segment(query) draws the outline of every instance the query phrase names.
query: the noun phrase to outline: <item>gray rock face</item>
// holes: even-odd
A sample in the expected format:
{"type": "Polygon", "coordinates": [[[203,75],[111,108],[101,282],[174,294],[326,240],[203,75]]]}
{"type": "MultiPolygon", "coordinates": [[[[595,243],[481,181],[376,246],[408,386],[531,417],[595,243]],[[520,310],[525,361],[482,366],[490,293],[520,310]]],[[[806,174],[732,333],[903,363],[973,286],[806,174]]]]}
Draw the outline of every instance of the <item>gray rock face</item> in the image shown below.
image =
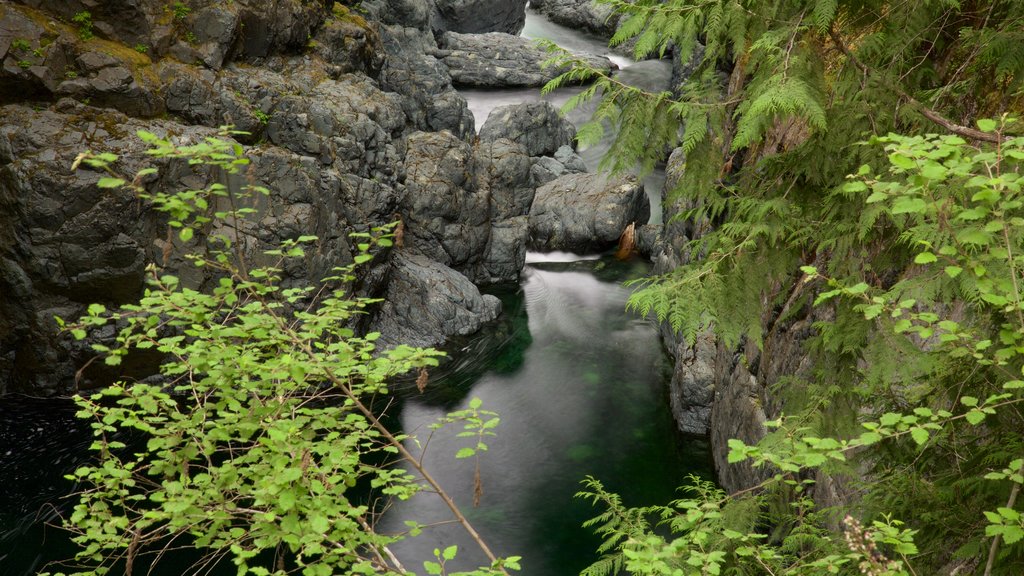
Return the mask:
{"type": "Polygon", "coordinates": [[[438,262],[457,269],[472,265],[486,245],[489,224],[488,195],[477,191],[470,167],[473,156],[470,146],[447,132],[430,133],[420,132],[409,136],[407,145],[405,195],[400,208],[405,220],[405,244],[438,262]]]}
{"type": "Polygon", "coordinates": [[[453,334],[465,335],[473,333],[485,323],[494,320],[500,312],[501,302],[493,295],[481,295],[479,291],[466,277],[451,269],[422,255],[399,250],[392,260],[392,267],[381,307],[370,326],[370,330],[381,332],[380,346],[385,349],[401,344],[416,346],[436,346],[453,334]]]}
{"type": "Polygon", "coordinates": [[[410,27],[425,31],[429,29],[431,14],[434,8],[429,0],[364,0],[360,5],[368,16],[375,21],[388,25],[396,25],[400,27],[410,27]]]}
{"type": "MultiPolygon", "coordinates": [[[[285,286],[315,284],[336,266],[352,261],[347,234],[402,218],[407,225],[406,246],[396,251],[395,297],[419,300],[418,308],[395,320],[427,335],[410,343],[440,343],[447,335],[471,332],[497,314],[497,300],[480,296],[470,282],[515,281],[524,263],[532,191],[530,154],[525,144],[498,137],[470,146],[475,127],[466,103],[455,91],[429,28],[425,0],[377,1],[395,21],[421,28],[379,27],[342,8],[288,0],[219,2],[195,0],[173,15],[166,2],[155,0],[69,1],[27,0],[22,4],[0,3],[0,103],[34,99],[35,105],[0,105],[0,392],[62,393],[111,381],[116,376],[147,377],[160,361],[154,354],[127,359],[117,375],[95,362],[76,384],[74,374],[92,353],[58,335],[52,316],[73,319],[96,300],[110,306],[132,301],[141,294],[147,265],[181,277],[185,285],[203,288],[212,279],[184,259],[185,248],[149,203],[121,190],[99,190],[98,171],[67,169],[82,150],[118,154],[117,171],[126,175],[155,163],[160,172],[143,183],[162,190],[201,189],[216,179],[234,190],[252,183],[272,190],[270,197],[251,200],[252,215],[231,225],[214,224],[195,235],[198,243],[209,233],[228,235],[250,265],[268,264],[264,250],[301,235],[316,235],[320,241],[304,260],[286,263],[282,276],[285,286]],[[227,177],[180,161],[149,159],[134,132],[142,129],[184,144],[200,141],[226,123],[252,134],[239,137],[250,160],[245,175],[227,177]],[[86,8],[91,11],[96,38],[82,38],[80,25],[62,23],[86,8]]],[[[385,256],[357,281],[361,293],[379,295],[387,281],[385,256]]],[[[535,153],[550,153],[558,147],[553,141],[535,153]]]]}
{"type": "Polygon", "coordinates": [[[159,95],[160,82],[152,70],[152,63],[146,55],[96,40],[83,43],[71,26],[51,21],[37,21],[38,14],[25,6],[6,4],[0,8],[0,99],[10,102],[34,95],[51,97],[70,96],[89,100],[99,106],[115,107],[137,116],[151,117],[164,113],[163,102],[159,95]]]}
{"type": "Polygon", "coordinates": [[[475,134],[475,122],[464,98],[453,89],[447,68],[434,56],[438,48],[431,34],[416,29],[393,26],[381,28],[380,35],[388,57],[380,76],[382,90],[398,93],[403,97],[403,107],[413,129],[435,131],[448,130],[460,137],[467,140],[475,134]]]}
{"type": "MultiPolygon", "coordinates": [[[[16,104],[0,108],[0,262],[0,313],[0,389],[37,393],[66,392],[72,388],[75,369],[91,355],[58,336],[52,317],[77,318],[88,303],[121,304],[140,296],[146,264],[162,265],[165,273],[177,273],[187,285],[202,286],[208,278],[181,257],[182,245],[168,233],[164,218],[129,192],[97,189],[96,182],[102,174],[85,169],[70,173],[68,167],[82,150],[109,151],[121,156],[117,168],[128,174],[151,163],[134,131],[144,129],[186,144],[214,134],[213,130],[165,121],[138,121],[108,110],[97,110],[66,100],[57,105],[61,111],[37,111],[16,104]]],[[[311,285],[328,275],[334,266],[351,261],[347,233],[354,226],[380,225],[390,220],[398,199],[392,191],[389,206],[360,206],[361,194],[350,191],[359,176],[321,165],[319,160],[268,144],[248,152],[252,163],[246,174],[225,182],[231,187],[251,183],[272,189],[271,198],[254,200],[255,214],[231,228],[215,228],[211,233],[227,233],[252,265],[270,264],[263,251],[300,235],[313,234],[320,238],[317,248],[303,261],[290,262],[284,272],[284,285],[311,285]]],[[[160,190],[199,189],[211,182],[210,170],[194,171],[183,162],[157,162],[161,173],[145,185],[160,190]]],[[[82,386],[111,377],[95,366],[86,373],[82,386]]],[[[374,202],[388,204],[388,194],[371,192],[374,202]]],[[[144,377],[153,366],[140,363],[134,367],[144,377]]]]}
{"type": "MultiPolygon", "coordinates": [[[[665,322],[661,327],[662,339],[675,364],[670,385],[670,403],[674,417],[681,431],[696,434],[706,434],[710,431],[712,406],[715,398],[716,374],[718,359],[717,342],[712,332],[706,332],[698,336],[694,346],[690,345],[665,322]]],[[[651,258],[654,265],[653,274],[664,274],[687,262],[690,256],[685,249],[691,237],[702,232],[691,222],[672,218],[663,225],[652,250],[651,258]]],[[[685,163],[685,157],[682,148],[678,148],[671,154],[666,166],[666,179],[663,196],[667,200],[681,179],[685,163]]],[[[670,201],[665,213],[677,213],[689,207],[679,200],[670,201]]]]}
{"type": "Polygon", "coordinates": [[[615,244],[624,230],[631,222],[646,223],[649,217],[649,203],[642,184],[634,176],[621,176],[610,179],[602,174],[585,173],[562,176],[537,189],[529,219],[530,233],[530,248],[540,250],[565,250],[580,253],[605,250],[615,244]]]}
{"type": "Polygon", "coordinates": [[[552,155],[563,146],[571,146],[575,137],[575,129],[559,112],[554,106],[547,102],[531,102],[520,104],[502,106],[494,109],[479,132],[480,142],[488,142],[503,138],[522,144],[529,156],[541,156],[552,155]]]}
{"type": "Polygon", "coordinates": [[[589,0],[531,0],[530,8],[536,10],[555,22],[571,28],[587,30],[605,37],[611,37],[615,32],[618,19],[614,15],[610,6],[596,4],[589,0]]]}
{"type": "Polygon", "coordinates": [[[569,146],[563,146],[555,151],[554,156],[533,157],[530,172],[530,181],[535,186],[540,186],[566,174],[587,172],[587,168],[583,159],[569,146]]]}
{"type": "MultiPolygon", "coordinates": [[[[526,38],[498,32],[483,34],[462,34],[447,31],[441,38],[441,61],[447,66],[455,85],[488,88],[513,87],[540,87],[563,72],[563,68],[549,67],[545,68],[540,65],[548,58],[548,53],[526,38]]],[[[594,55],[582,55],[591,66],[609,73],[614,65],[606,58],[594,55]]]]}
{"type": "Polygon", "coordinates": [[[521,146],[508,140],[484,143],[475,151],[467,144],[447,132],[423,133],[409,135],[406,159],[405,195],[399,209],[405,221],[405,244],[414,250],[461,272],[478,283],[516,281],[525,261],[527,227],[526,218],[534,192],[529,185],[530,160],[521,146]]]}
{"type": "Polygon", "coordinates": [[[528,0],[433,0],[434,10],[431,24],[436,33],[448,31],[462,33],[477,33],[500,32],[517,35],[521,32],[525,24],[525,8],[528,0]]]}
{"type": "Polygon", "coordinates": [[[484,254],[471,275],[478,282],[487,283],[517,281],[525,263],[528,234],[528,214],[534,199],[534,188],[530,182],[531,160],[521,145],[505,138],[490,142],[481,142],[476,151],[477,189],[489,196],[489,211],[491,222],[490,234],[484,254]]]}

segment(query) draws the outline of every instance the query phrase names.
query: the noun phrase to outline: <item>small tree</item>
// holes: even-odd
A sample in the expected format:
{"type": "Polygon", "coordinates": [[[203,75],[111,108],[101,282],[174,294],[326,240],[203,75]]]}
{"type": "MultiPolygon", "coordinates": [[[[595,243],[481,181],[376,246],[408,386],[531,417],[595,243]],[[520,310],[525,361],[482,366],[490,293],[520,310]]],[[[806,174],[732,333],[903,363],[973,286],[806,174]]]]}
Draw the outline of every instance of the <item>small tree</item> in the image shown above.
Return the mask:
{"type": "MultiPolygon", "coordinates": [[[[354,259],[317,287],[281,288],[281,265],[287,258],[301,258],[314,237],[302,236],[266,253],[279,260],[276,266],[248,268],[237,241],[223,235],[208,237],[206,249],[188,255],[195,265],[211,271],[217,283],[208,293],[184,287],[178,279],[150,267],[150,284],[140,302],[111,310],[95,304],[69,331],[80,340],[100,326],[116,326],[116,340],[92,345],[113,367],[134,350],[157,350],[165,359],[155,382],[119,382],[90,397],[77,397],[81,417],[94,421],[96,461],[68,476],[82,487],[76,507],[65,523],[81,547],[73,574],[102,575],[116,569],[130,575],[139,563],[157,564],[169,549],[192,548],[201,556],[193,568],[198,573],[226,560],[236,565],[239,575],[407,574],[387,545],[410,534],[385,535],[376,532],[366,491],[404,500],[425,487],[437,492],[493,564],[470,574],[500,574],[516,566],[516,558],[497,559],[459,510],[452,499],[403,444],[407,436],[390,432],[375,412],[371,400],[388,394],[387,380],[417,369],[425,385],[428,367],[437,365],[439,351],[401,346],[382,352],[374,347],[379,333],[360,335],[353,330],[354,320],[377,301],[350,293],[357,266],[367,264],[392,244],[385,227],[353,235],[358,244],[354,259]],[[399,460],[410,466],[417,475],[395,465],[399,460]]],[[[146,169],[129,182],[112,171],[113,155],[85,153],[76,161],[107,173],[97,184],[102,188],[128,187],[165,214],[183,244],[195,242],[196,233],[215,220],[236,224],[252,210],[245,207],[249,196],[268,192],[253,185],[235,189],[216,183],[202,190],[147,192],[139,182],[156,169],[146,169]]],[[[248,163],[241,145],[217,137],[192,146],[179,146],[140,131],[156,158],[175,158],[230,175],[248,163]]],[[[449,419],[493,428],[498,420],[475,405],[449,419]]],[[[438,553],[445,560],[455,555],[454,547],[438,553]]],[[[412,521],[410,535],[421,529],[412,521]]]]}

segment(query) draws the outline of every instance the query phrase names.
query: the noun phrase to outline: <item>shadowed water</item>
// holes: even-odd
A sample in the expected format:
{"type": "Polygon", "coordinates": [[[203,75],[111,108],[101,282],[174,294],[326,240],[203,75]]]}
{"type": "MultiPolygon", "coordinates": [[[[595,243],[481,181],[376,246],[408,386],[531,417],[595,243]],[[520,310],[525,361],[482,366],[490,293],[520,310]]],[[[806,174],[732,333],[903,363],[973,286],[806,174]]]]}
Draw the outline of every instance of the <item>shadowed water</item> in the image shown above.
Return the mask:
{"type": "MultiPolygon", "coordinates": [[[[532,576],[563,576],[577,573],[596,559],[597,539],[580,524],[597,513],[589,504],[573,497],[585,475],[595,476],[633,505],[669,501],[686,473],[710,474],[704,441],[678,437],[665,397],[668,367],[654,326],[624,311],[628,291],[620,280],[642,275],[647,267],[641,263],[621,263],[609,258],[573,260],[562,254],[556,261],[537,261],[527,266],[520,291],[502,295],[506,309],[504,347],[496,351],[501,370],[476,371],[472,384],[460,380],[457,392],[449,388],[453,373],[432,382],[425,394],[408,398],[401,414],[401,427],[425,439],[430,425],[450,410],[466,408],[471,398],[480,398],[484,408],[499,412],[501,423],[480,462],[484,493],[479,507],[472,508],[474,460],[456,460],[453,455],[470,440],[455,437],[460,428],[450,426],[432,436],[423,462],[464,508],[471,521],[499,555],[523,555],[523,573],[532,576]]],[[[410,569],[421,570],[420,560],[431,557],[434,548],[457,543],[461,551],[455,570],[485,561],[459,526],[450,524],[426,530],[421,537],[398,544],[394,549],[410,569]]],[[[451,519],[439,497],[425,492],[408,501],[394,503],[379,525],[384,532],[401,532],[408,517],[426,525],[451,519]]]]}

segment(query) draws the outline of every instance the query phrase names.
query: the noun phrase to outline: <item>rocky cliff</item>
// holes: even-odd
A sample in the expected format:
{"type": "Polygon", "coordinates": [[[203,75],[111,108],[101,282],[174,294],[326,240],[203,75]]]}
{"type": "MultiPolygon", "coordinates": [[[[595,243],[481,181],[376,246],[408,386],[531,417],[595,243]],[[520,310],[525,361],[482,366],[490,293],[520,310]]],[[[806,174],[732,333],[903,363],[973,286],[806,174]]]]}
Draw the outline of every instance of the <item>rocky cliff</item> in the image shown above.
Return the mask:
{"type": "MultiPolygon", "coordinates": [[[[93,368],[81,372],[91,353],[60,335],[53,317],[76,318],[91,301],[115,306],[140,296],[150,264],[199,286],[210,279],[182,259],[182,248],[162,217],[128,191],[98,189],[99,172],[71,165],[81,151],[112,152],[121,158],[113,168],[127,176],[152,163],[135,132],[142,129],[184,145],[203,140],[227,124],[246,133],[234,135],[251,161],[245,182],[270,188],[272,195],[253,204],[253,217],[229,232],[253,263],[280,241],[314,233],[320,241],[305,261],[286,269],[284,283],[315,284],[335,266],[352,261],[348,234],[399,219],[404,225],[404,244],[376,262],[357,284],[366,295],[386,295],[390,303],[369,324],[385,332],[383,341],[440,344],[450,335],[470,333],[499,314],[497,299],[481,296],[476,284],[516,281],[524,261],[535,188],[581,164],[571,149],[572,128],[547,105],[515,112],[530,136],[508,131],[477,141],[474,118],[456,89],[434,34],[468,31],[451,23],[491,9],[486,2],[374,0],[356,4],[293,1],[115,0],[109,2],[28,0],[0,4],[0,393],[59,394],[104,383],[114,376],[93,368]]],[[[151,190],[201,189],[211,182],[238,185],[217,172],[167,160],[155,162],[160,172],[143,183],[151,190]]],[[[516,32],[524,3],[502,3],[506,8],[482,32],[516,32]]],[[[124,367],[130,377],[151,373],[155,358],[140,358],[124,367]]],[[[470,42],[462,56],[486,45],[470,42]]],[[[524,64],[535,75],[539,61],[524,64]]]]}

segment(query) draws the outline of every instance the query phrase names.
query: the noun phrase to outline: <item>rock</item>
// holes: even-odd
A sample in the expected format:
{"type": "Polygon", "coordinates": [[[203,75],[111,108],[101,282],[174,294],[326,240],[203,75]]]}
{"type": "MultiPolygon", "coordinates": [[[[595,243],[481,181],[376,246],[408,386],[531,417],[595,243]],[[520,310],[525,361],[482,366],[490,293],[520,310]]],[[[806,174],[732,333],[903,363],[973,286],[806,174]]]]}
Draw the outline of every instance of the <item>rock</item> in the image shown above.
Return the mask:
{"type": "Polygon", "coordinates": [[[571,146],[575,137],[575,129],[559,112],[554,106],[547,102],[531,102],[521,104],[507,105],[495,108],[491,113],[479,133],[480,142],[493,141],[503,137],[524,145],[529,156],[538,156],[553,155],[561,146],[571,146]]]}
{"type": "Polygon", "coordinates": [[[465,99],[454,90],[447,68],[433,55],[438,48],[431,34],[412,28],[386,26],[381,28],[381,37],[388,56],[380,75],[381,89],[399,94],[403,97],[403,107],[412,129],[436,131],[448,130],[462,139],[468,140],[475,135],[475,123],[465,99]]]}
{"type": "Polygon", "coordinates": [[[405,160],[406,173],[405,194],[400,209],[404,219],[406,245],[442,264],[460,270],[474,267],[487,242],[490,222],[489,194],[478,192],[472,173],[472,151],[469,145],[447,132],[430,133],[420,132],[408,136],[408,150],[405,160]]]}
{"type": "Polygon", "coordinates": [[[303,52],[315,32],[323,23],[327,15],[323,3],[313,2],[297,2],[290,0],[235,0],[234,4],[238,12],[239,26],[241,31],[236,40],[234,49],[240,58],[248,59],[263,58],[274,54],[303,52]]]}
{"type": "MultiPolygon", "coordinates": [[[[519,87],[540,87],[563,72],[565,68],[545,67],[540,66],[549,56],[547,52],[526,38],[498,32],[483,34],[462,34],[447,31],[441,38],[441,60],[447,67],[455,85],[488,88],[519,87]]],[[[590,65],[607,73],[615,66],[606,58],[594,55],[580,54],[590,65]]]]}
{"type": "Polygon", "coordinates": [[[6,4],[0,8],[0,58],[3,64],[0,70],[0,96],[5,101],[15,101],[36,96],[55,98],[68,95],[97,105],[117,108],[135,116],[148,117],[158,116],[164,112],[164,104],[160,95],[161,83],[148,56],[121,45],[96,38],[86,41],[79,39],[77,31],[70,26],[44,17],[25,6],[6,4]]]}
{"type": "Polygon", "coordinates": [[[646,223],[649,217],[649,203],[641,182],[632,176],[619,176],[611,179],[601,174],[586,173],[565,175],[537,189],[529,219],[530,231],[529,248],[542,251],[563,250],[581,253],[605,250],[615,244],[624,230],[631,222],[646,223]]]}
{"type": "Polygon", "coordinates": [[[546,156],[533,158],[530,173],[530,181],[536,188],[566,174],[587,172],[587,168],[583,159],[569,146],[561,146],[555,153],[554,157],[546,156]]]}
{"type": "Polygon", "coordinates": [[[428,31],[433,7],[429,0],[362,0],[360,6],[369,19],[382,24],[413,28],[423,31],[428,31]]]}
{"type": "Polygon", "coordinates": [[[525,263],[526,251],[529,228],[527,216],[534,199],[534,188],[530,181],[531,160],[523,146],[508,139],[499,139],[492,142],[481,142],[476,151],[475,162],[477,169],[477,189],[489,196],[489,217],[491,221],[490,232],[484,254],[469,276],[478,283],[516,282],[525,263]]]}
{"type": "Polygon", "coordinates": [[[128,46],[143,45],[152,48],[156,44],[155,39],[163,38],[169,30],[160,22],[169,3],[153,0],[110,0],[99,2],[88,0],[22,0],[18,2],[38,11],[40,21],[50,20],[49,25],[56,25],[57,20],[73,23],[76,28],[82,29],[87,24],[75,21],[76,15],[87,12],[89,25],[93,32],[107,39],[118,41],[128,46]]]}
{"type": "Polygon", "coordinates": [[[348,12],[345,17],[336,17],[327,20],[310,43],[314,53],[336,68],[334,76],[347,73],[360,72],[374,78],[378,76],[385,62],[384,48],[378,33],[367,21],[355,14],[348,12]]]}
{"type": "Polygon", "coordinates": [[[457,272],[425,256],[399,250],[390,258],[392,267],[381,307],[370,325],[370,329],[382,333],[379,343],[380,349],[388,349],[400,344],[416,346],[436,346],[452,335],[468,335],[478,330],[482,325],[495,319],[500,312],[501,302],[493,295],[482,295],[473,283],[457,272]]]}
{"type": "Polygon", "coordinates": [[[586,30],[609,39],[615,32],[618,20],[610,6],[606,4],[597,4],[589,0],[531,0],[530,8],[536,10],[554,22],[571,28],[586,30]]]}
{"type": "Polygon", "coordinates": [[[208,6],[196,12],[192,32],[197,45],[195,49],[199,58],[209,67],[215,69],[221,68],[233,44],[240,22],[238,13],[219,6],[208,6]]]}
{"type": "MultiPolygon", "coordinates": [[[[0,390],[63,394],[75,388],[74,371],[93,353],[58,336],[53,315],[75,319],[89,303],[119,304],[132,301],[141,294],[145,267],[152,262],[163,267],[163,273],[178,274],[187,286],[202,287],[210,278],[182,258],[183,246],[168,230],[165,218],[127,190],[98,190],[96,183],[102,173],[82,168],[74,172],[67,170],[81,150],[119,154],[116,170],[127,175],[155,163],[160,173],[144,181],[148,188],[168,191],[205,188],[216,177],[211,169],[193,168],[180,161],[152,160],[143,153],[144,146],[134,133],[141,128],[182,143],[196,142],[215,134],[215,130],[162,120],[137,121],[110,110],[98,110],[65,99],[53,110],[37,111],[19,104],[0,107],[0,310],[0,390]]],[[[243,221],[208,231],[230,236],[251,265],[271,264],[263,251],[302,235],[317,235],[318,243],[305,259],[287,262],[283,274],[283,285],[315,285],[341,263],[351,262],[347,233],[390,222],[399,200],[393,188],[332,164],[325,167],[319,160],[268,144],[246,151],[251,163],[246,172],[222,182],[239,192],[247,183],[271,189],[270,198],[254,197],[250,202],[255,211],[243,221]]],[[[87,387],[113,377],[95,362],[78,385],[87,387]]],[[[151,374],[158,357],[135,363],[138,377],[151,374]]],[[[363,161],[368,172],[377,160],[390,168],[397,159],[386,154],[363,161]]],[[[199,232],[196,245],[200,245],[205,232],[199,232]]],[[[392,113],[402,117],[396,105],[392,113]]]]}
{"type": "Polygon", "coordinates": [[[475,34],[493,32],[500,32],[517,35],[521,32],[525,24],[525,10],[528,0],[433,0],[434,10],[431,24],[435,33],[452,32],[475,34]]]}

